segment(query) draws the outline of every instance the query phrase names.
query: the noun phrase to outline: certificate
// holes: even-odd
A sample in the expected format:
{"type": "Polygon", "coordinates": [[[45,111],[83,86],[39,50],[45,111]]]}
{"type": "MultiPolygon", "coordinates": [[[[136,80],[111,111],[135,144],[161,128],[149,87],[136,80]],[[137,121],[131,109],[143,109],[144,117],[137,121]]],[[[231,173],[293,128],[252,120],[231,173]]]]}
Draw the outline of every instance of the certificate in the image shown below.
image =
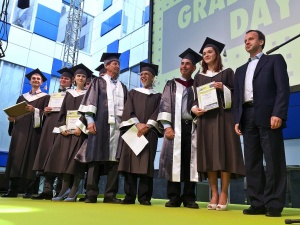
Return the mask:
{"type": "Polygon", "coordinates": [[[5,109],[4,108],[4,112],[9,116],[12,117],[16,117],[30,113],[29,111],[25,110],[26,105],[27,107],[27,103],[28,102],[24,101],[22,102],[21,102],[13,106],[9,107],[5,109]]]}
{"type": "Polygon", "coordinates": [[[50,100],[48,106],[52,108],[52,111],[60,111],[61,106],[63,102],[65,95],[64,91],[59,93],[53,93],[50,98],[50,100]]]}
{"type": "Polygon", "coordinates": [[[81,115],[77,110],[68,110],[67,113],[66,123],[67,129],[68,130],[72,133],[72,129],[73,131],[74,132],[77,126],[76,127],[76,123],[79,119],[81,115]]]}
{"type": "Polygon", "coordinates": [[[197,92],[199,108],[201,109],[208,110],[214,109],[219,107],[219,106],[216,89],[213,86],[214,82],[213,82],[197,87],[197,92]]]}
{"type": "Polygon", "coordinates": [[[137,157],[139,154],[144,148],[148,143],[148,141],[143,134],[141,137],[139,137],[137,136],[138,130],[136,126],[134,124],[130,129],[121,136],[123,139],[135,154],[137,157]]]}

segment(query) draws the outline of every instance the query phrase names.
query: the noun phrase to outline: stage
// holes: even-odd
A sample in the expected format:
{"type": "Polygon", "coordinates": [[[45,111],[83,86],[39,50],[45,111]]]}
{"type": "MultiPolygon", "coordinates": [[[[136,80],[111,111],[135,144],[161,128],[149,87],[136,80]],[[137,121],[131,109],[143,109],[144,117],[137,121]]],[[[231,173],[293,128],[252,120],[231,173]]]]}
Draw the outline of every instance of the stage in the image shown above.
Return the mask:
{"type": "Polygon", "coordinates": [[[199,201],[200,209],[191,209],[182,207],[178,208],[166,208],[164,205],[167,200],[153,199],[152,206],[141,206],[138,202],[134,205],[106,204],[102,203],[102,199],[98,198],[97,204],[89,204],[81,202],[54,202],[47,200],[35,200],[19,198],[0,198],[0,225],[50,225],[54,224],[61,225],[75,225],[79,224],[96,225],[121,225],[119,224],[127,225],[131,224],[138,225],[182,225],[186,224],[217,225],[231,225],[235,224],[248,225],[264,225],[269,224],[276,225],[285,224],[285,219],[300,219],[300,209],[290,208],[285,208],[281,217],[277,218],[266,217],[265,215],[259,215],[255,216],[243,215],[242,210],[248,207],[247,205],[238,205],[230,204],[227,211],[206,210],[207,203],[199,201]]]}

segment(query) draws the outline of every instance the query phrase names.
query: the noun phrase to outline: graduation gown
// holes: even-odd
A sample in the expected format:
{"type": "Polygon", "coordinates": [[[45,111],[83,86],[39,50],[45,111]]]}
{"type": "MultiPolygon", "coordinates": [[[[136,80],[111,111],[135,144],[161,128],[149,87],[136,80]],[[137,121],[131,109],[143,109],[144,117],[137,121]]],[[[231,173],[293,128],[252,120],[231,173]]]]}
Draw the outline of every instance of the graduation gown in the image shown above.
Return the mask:
{"type": "Polygon", "coordinates": [[[127,87],[118,80],[115,89],[115,95],[112,94],[111,85],[116,85],[111,83],[110,76],[106,74],[106,75],[99,77],[93,79],[87,92],[83,99],[78,111],[86,115],[86,113],[93,116],[97,132],[96,134],[89,134],[87,143],[85,160],[86,162],[105,161],[116,161],[116,155],[119,137],[119,126],[127,97],[127,87]],[[117,100],[118,104],[113,103],[117,100]]]}
{"type": "MultiPolygon", "coordinates": [[[[175,138],[172,140],[167,139],[169,138],[164,137],[160,158],[159,165],[159,177],[175,182],[179,182],[183,181],[181,174],[181,115],[182,109],[181,105],[183,92],[185,87],[180,83],[174,79],[167,81],[162,94],[159,110],[158,121],[164,120],[169,122],[174,130],[175,134],[175,138]]],[[[190,175],[190,181],[198,181],[198,174],[196,168],[196,156],[194,152],[191,152],[190,175]]],[[[188,112],[191,107],[194,100],[194,92],[192,86],[187,89],[188,97],[187,104],[188,112]]]]}
{"type": "MultiPolygon", "coordinates": [[[[201,116],[197,118],[197,126],[196,130],[197,134],[195,136],[197,144],[197,168],[198,172],[206,174],[209,171],[223,171],[231,173],[238,176],[243,176],[245,173],[243,157],[241,147],[240,139],[234,130],[233,108],[225,109],[223,107],[224,100],[222,91],[217,90],[217,95],[219,104],[219,108],[213,109],[206,112],[201,116]]],[[[228,68],[213,76],[206,76],[200,73],[195,76],[194,86],[195,90],[199,86],[215,81],[216,82],[222,82],[231,92],[231,96],[233,96],[234,76],[232,69],[228,68]]],[[[197,95],[193,105],[199,105],[197,95]]],[[[220,178],[220,173],[217,174],[220,178]]]]}
{"type": "MultiPolygon", "coordinates": [[[[73,134],[66,136],[59,134],[55,139],[53,146],[45,163],[44,168],[44,172],[53,174],[60,174],[65,173],[73,175],[79,177],[83,177],[85,170],[85,165],[75,160],[74,158],[82,144],[87,136],[83,131],[79,137],[73,134]]],[[[61,132],[67,130],[66,124],[67,112],[69,110],[76,110],[78,109],[86,91],[77,92],[77,91],[69,88],[66,93],[61,109],[59,113],[58,120],[56,126],[61,132]]],[[[84,131],[87,129],[83,129],[85,117],[81,117],[76,124],[80,128],[84,131]]]]}
{"type": "Polygon", "coordinates": [[[59,116],[59,111],[54,111],[45,116],[44,122],[39,145],[34,163],[33,168],[33,170],[40,171],[42,172],[44,169],[44,165],[47,158],[53,146],[55,138],[59,132],[55,132],[53,131],[58,120],[59,116]]]}
{"type": "Polygon", "coordinates": [[[36,172],[32,170],[38,147],[42,130],[43,112],[44,109],[48,104],[50,96],[42,92],[35,95],[31,95],[27,92],[18,98],[17,103],[24,101],[36,108],[35,109],[35,112],[24,115],[16,118],[14,123],[10,123],[11,135],[11,140],[6,168],[6,176],[13,178],[22,178],[31,180],[35,180],[36,172]]]}
{"type": "Polygon", "coordinates": [[[146,175],[152,177],[154,176],[154,161],[156,153],[158,138],[163,136],[163,130],[162,125],[156,122],[158,114],[161,95],[153,90],[149,90],[144,88],[137,88],[130,91],[128,95],[128,99],[125,106],[122,118],[122,122],[120,125],[120,130],[124,133],[131,127],[138,123],[142,123],[152,125],[148,132],[144,135],[148,142],[148,143],[139,155],[137,157],[135,154],[122,138],[120,138],[120,144],[118,150],[118,154],[119,162],[118,171],[137,174],[141,174],[146,175]]]}

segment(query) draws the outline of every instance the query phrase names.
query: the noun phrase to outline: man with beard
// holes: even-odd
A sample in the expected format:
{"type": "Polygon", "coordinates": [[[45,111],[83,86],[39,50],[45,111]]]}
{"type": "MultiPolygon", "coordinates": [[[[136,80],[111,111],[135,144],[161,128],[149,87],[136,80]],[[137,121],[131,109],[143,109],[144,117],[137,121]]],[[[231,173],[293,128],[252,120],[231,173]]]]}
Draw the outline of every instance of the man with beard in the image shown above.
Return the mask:
{"type": "Polygon", "coordinates": [[[138,195],[138,200],[141,205],[151,205],[151,199],[153,191],[154,161],[157,147],[158,137],[162,137],[163,128],[156,121],[157,119],[161,94],[153,90],[153,85],[154,79],[158,72],[158,65],[140,62],[140,80],[144,88],[136,88],[130,91],[128,95],[128,99],[125,106],[122,118],[122,122],[120,125],[120,130],[125,132],[133,126],[136,126],[138,131],[137,134],[138,137],[144,135],[149,142],[137,156],[125,141],[121,140],[118,150],[119,154],[118,158],[120,158],[118,170],[124,174],[125,179],[124,188],[126,195],[121,204],[134,204],[137,193],[137,180],[139,176],[138,195]]]}

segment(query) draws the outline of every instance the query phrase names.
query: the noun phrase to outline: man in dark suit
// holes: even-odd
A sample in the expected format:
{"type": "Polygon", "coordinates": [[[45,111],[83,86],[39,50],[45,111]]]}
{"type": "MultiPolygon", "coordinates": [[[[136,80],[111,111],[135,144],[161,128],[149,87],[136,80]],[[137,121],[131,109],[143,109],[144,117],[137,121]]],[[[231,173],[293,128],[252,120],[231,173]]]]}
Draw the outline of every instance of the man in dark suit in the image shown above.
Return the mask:
{"type": "Polygon", "coordinates": [[[246,34],[244,42],[246,51],[250,54],[250,58],[248,62],[237,69],[235,75],[234,102],[235,130],[238,135],[243,135],[247,185],[247,191],[251,204],[250,208],[244,210],[243,213],[250,215],[264,214],[267,216],[280,216],[285,203],[286,185],[286,167],[282,129],[286,127],[286,123],[289,101],[289,81],[286,63],[283,57],[279,54],[273,55],[265,55],[262,53],[265,43],[265,37],[263,33],[257,30],[249,30],[246,34]],[[263,164],[263,158],[265,161],[265,171],[263,164]]]}

